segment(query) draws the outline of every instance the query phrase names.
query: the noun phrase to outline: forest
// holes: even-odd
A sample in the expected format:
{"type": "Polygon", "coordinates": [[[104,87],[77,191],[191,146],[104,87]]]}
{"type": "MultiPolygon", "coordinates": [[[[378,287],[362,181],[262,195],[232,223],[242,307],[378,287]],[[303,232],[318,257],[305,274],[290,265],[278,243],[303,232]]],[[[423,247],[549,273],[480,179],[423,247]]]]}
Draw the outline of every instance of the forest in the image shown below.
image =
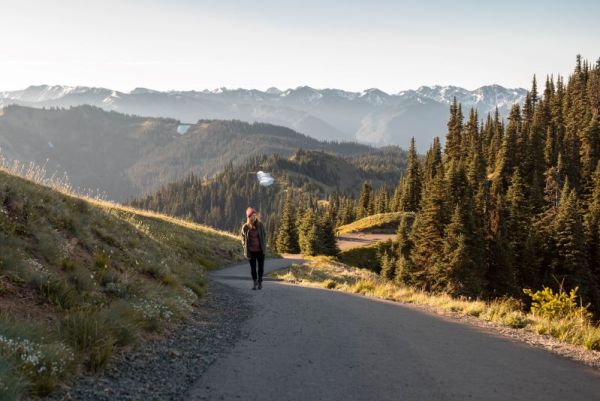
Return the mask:
{"type": "Polygon", "coordinates": [[[414,137],[402,163],[402,175],[392,184],[394,178],[377,171],[365,174],[368,169],[363,165],[360,183],[351,188],[351,180],[346,180],[344,189],[334,185],[351,163],[339,165],[331,172],[318,165],[311,165],[324,181],[318,184],[304,175],[286,173],[285,188],[257,188],[252,175],[237,175],[237,181],[226,185],[210,184],[192,176],[186,181],[185,192],[174,186],[143,200],[134,201],[135,205],[181,215],[210,224],[220,221],[241,223],[234,204],[254,204],[276,216],[267,221],[272,243],[281,252],[301,250],[305,254],[337,254],[333,240],[336,227],[375,213],[388,212],[405,212],[398,230],[397,243],[383,254],[386,278],[433,291],[444,291],[458,296],[492,298],[506,296],[524,298],[523,289],[555,288],[578,289],[583,301],[596,311],[600,308],[600,61],[592,64],[578,56],[573,72],[568,78],[548,76],[539,89],[535,75],[523,106],[515,103],[506,122],[497,113],[480,117],[474,109],[466,111],[455,100],[450,106],[444,145],[436,137],[425,155],[417,155],[414,137]],[[203,193],[211,195],[213,208],[201,207],[202,213],[190,213],[190,205],[206,204],[193,199],[203,193]],[[212,192],[200,187],[214,185],[212,192]],[[267,208],[262,204],[266,198],[271,205],[267,208]]]}

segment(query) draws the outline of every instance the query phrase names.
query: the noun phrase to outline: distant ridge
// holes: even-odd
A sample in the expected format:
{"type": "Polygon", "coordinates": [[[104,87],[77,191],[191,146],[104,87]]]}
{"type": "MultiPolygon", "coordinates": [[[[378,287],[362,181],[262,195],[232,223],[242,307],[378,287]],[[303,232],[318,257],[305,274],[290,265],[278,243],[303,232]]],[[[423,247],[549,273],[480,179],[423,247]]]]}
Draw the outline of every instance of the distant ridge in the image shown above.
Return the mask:
{"type": "Polygon", "coordinates": [[[524,102],[527,91],[521,88],[511,89],[496,85],[486,85],[471,91],[457,86],[422,86],[415,90],[406,90],[392,95],[374,87],[360,92],[353,92],[336,89],[317,89],[306,86],[283,90],[272,87],[267,90],[218,88],[213,90],[189,91],[158,91],[146,88],[137,88],[127,93],[110,89],[79,86],[39,85],[20,90],[0,92],[0,106],[14,104],[36,107],[66,107],[86,104],[124,113],[144,116],[173,118],[183,121],[196,121],[200,119],[236,119],[252,122],[262,122],[285,126],[320,140],[333,140],[356,141],[377,145],[394,144],[407,147],[410,137],[415,136],[420,151],[424,151],[434,136],[444,137],[449,103],[455,98],[463,105],[463,109],[476,108],[482,117],[498,108],[502,117],[506,117],[512,104],[524,102]]]}
{"type": "Polygon", "coordinates": [[[49,174],[66,172],[73,187],[97,190],[114,200],[122,200],[151,192],[170,182],[182,179],[192,172],[200,177],[217,175],[228,163],[239,163],[248,157],[260,154],[277,154],[287,157],[299,148],[323,151],[342,156],[364,155],[374,150],[371,146],[355,143],[343,143],[319,141],[288,128],[264,123],[248,123],[237,120],[200,120],[188,125],[171,118],[142,117],[104,110],[98,107],[85,105],[68,108],[40,109],[14,105],[5,107],[0,113],[0,149],[8,159],[44,165],[49,174]]]}

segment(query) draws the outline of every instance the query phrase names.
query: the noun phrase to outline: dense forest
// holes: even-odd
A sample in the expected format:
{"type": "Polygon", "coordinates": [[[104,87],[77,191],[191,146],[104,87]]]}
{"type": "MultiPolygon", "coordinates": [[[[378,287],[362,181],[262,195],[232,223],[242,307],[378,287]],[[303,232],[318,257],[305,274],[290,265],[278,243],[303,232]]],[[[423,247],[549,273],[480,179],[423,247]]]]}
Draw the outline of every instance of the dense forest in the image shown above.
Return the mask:
{"type": "Polygon", "coordinates": [[[471,297],[523,296],[523,288],[578,288],[581,296],[597,312],[600,307],[600,61],[593,65],[577,56],[575,69],[566,81],[563,77],[547,77],[541,91],[535,76],[523,106],[515,103],[506,122],[497,113],[481,118],[474,109],[465,112],[456,100],[451,104],[444,146],[436,137],[424,157],[417,155],[415,140],[395,168],[385,167],[394,154],[364,155],[346,159],[347,164],[319,164],[314,154],[303,151],[288,160],[277,156],[253,158],[240,169],[229,168],[212,182],[192,176],[183,182],[168,186],[152,196],[132,202],[137,206],[185,216],[226,229],[234,229],[242,223],[238,213],[248,204],[258,205],[267,219],[273,245],[283,252],[302,250],[306,254],[335,254],[337,250],[329,242],[335,227],[375,213],[395,211],[406,212],[398,231],[398,243],[382,254],[379,263],[386,277],[409,285],[471,297]],[[260,188],[253,175],[240,173],[255,171],[259,167],[281,173],[283,186],[260,188]],[[352,161],[362,166],[357,170],[352,161]]]}
{"type": "MultiPolygon", "coordinates": [[[[398,231],[398,243],[393,252],[384,254],[385,276],[400,282],[432,290],[473,297],[523,296],[523,288],[560,287],[567,289],[578,287],[583,300],[598,313],[600,302],[600,59],[594,66],[577,56],[575,70],[566,82],[562,77],[547,77],[541,94],[535,76],[524,105],[513,105],[507,123],[502,122],[497,113],[480,120],[476,112],[470,109],[465,120],[461,105],[455,102],[451,105],[444,150],[436,138],[422,161],[416,156],[414,139],[409,152],[407,169],[390,198],[386,211],[407,211],[398,231]]],[[[354,205],[355,215],[376,212],[378,208],[368,184],[364,184],[362,194],[354,205]]]]}
{"type": "Polygon", "coordinates": [[[361,189],[360,185],[366,180],[378,189],[378,193],[387,194],[386,185],[398,181],[407,163],[407,152],[397,147],[391,146],[380,150],[372,150],[364,154],[342,157],[324,152],[299,149],[290,158],[277,155],[259,155],[250,157],[238,165],[228,164],[222,172],[211,180],[191,174],[184,180],[168,185],[151,195],[130,201],[131,205],[183,217],[222,229],[237,232],[243,223],[245,209],[249,206],[257,208],[267,227],[271,244],[275,244],[275,233],[279,224],[287,196],[297,210],[314,209],[318,214],[317,204],[328,203],[346,205],[347,215],[339,214],[340,225],[354,220],[354,201],[361,189]],[[275,179],[275,184],[268,187],[260,186],[256,176],[257,171],[270,172],[275,179]]]}

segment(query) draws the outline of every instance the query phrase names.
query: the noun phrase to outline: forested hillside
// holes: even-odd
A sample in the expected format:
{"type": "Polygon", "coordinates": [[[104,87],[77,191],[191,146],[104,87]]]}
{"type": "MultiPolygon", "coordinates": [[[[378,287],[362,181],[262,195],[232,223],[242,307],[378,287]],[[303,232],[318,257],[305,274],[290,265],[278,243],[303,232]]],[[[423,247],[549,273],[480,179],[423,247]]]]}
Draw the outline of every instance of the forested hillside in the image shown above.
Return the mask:
{"type": "Polygon", "coordinates": [[[321,142],[284,127],[258,123],[252,124],[238,121],[202,120],[189,126],[182,126],[178,120],[134,116],[105,111],[97,107],[81,106],[68,109],[37,109],[18,106],[7,106],[0,113],[0,147],[5,157],[26,163],[31,162],[44,167],[48,172],[67,175],[73,187],[105,194],[110,200],[124,200],[131,196],[140,196],[154,191],[167,184],[184,178],[192,173],[202,177],[211,176],[221,171],[230,162],[237,163],[252,155],[277,153],[287,157],[299,148],[320,150],[339,155],[355,155],[372,152],[373,148],[353,143],[321,142]]]}
{"type": "MultiPolygon", "coordinates": [[[[600,307],[600,62],[592,65],[578,57],[574,72],[568,79],[547,77],[540,92],[535,76],[523,107],[514,104],[506,123],[493,115],[481,119],[474,110],[466,111],[456,101],[451,105],[444,151],[436,139],[422,161],[417,158],[413,141],[407,168],[386,211],[416,212],[406,214],[398,231],[399,249],[383,256],[389,265],[385,275],[399,282],[435,291],[445,291],[455,295],[494,297],[506,296],[524,297],[523,288],[577,289],[584,303],[590,302],[597,314],[600,307]]],[[[377,213],[367,185],[354,206],[356,215],[377,213]]]]}
{"type": "Polygon", "coordinates": [[[270,232],[273,233],[279,219],[287,193],[293,194],[293,204],[304,209],[309,205],[316,205],[319,199],[328,199],[336,203],[352,203],[360,190],[360,185],[365,181],[369,181],[378,187],[384,188],[387,183],[397,182],[406,164],[406,152],[396,147],[390,147],[380,151],[373,150],[366,155],[343,158],[325,153],[300,149],[288,158],[279,155],[251,157],[239,166],[228,165],[223,172],[212,179],[206,180],[196,175],[191,175],[182,181],[167,185],[153,195],[130,202],[137,207],[149,209],[187,218],[223,229],[236,231],[242,224],[245,208],[251,204],[259,210],[270,232]],[[271,173],[275,179],[275,185],[261,188],[256,177],[256,171],[265,171],[271,173]]]}

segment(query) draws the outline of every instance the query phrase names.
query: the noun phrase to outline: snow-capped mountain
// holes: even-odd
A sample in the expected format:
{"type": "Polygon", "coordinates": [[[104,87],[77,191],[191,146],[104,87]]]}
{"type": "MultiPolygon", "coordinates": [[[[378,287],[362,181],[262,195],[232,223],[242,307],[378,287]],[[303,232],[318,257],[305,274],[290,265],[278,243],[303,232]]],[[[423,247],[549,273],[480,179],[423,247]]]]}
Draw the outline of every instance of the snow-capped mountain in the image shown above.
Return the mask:
{"type": "Polygon", "coordinates": [[[406,147],[411,136],[415,136],[420,150],[426,150],[434,136],[445,137],[448,105],[455,97],[465,111],[474,106],[483,117],[498,107],[501,115],[505,117],[513,103],[522,103],[526,95],[526,89],[511,89],[496,85],[484,86],[471,91],[455,86],[426,86],[393,94],[389,94],[376,88],[367,89],[361,92],[351,92],[338,89],[317,89],[307,86],[284,90],[273,87],[267,90],[218,88],[213,90],[193,91],[158,91],[146,88],[137,88],[127,93],[109,89],[78,86],[41,85],[29,87],[23,90],[0,92],[0,106],[15,104],[37,107],[65,107],[88,104],[125,113],[157,117],[172,117],[185,122],[193,122],[203,118],[234,119],[265,122],[286,126],[321,140],[354,140],[378,145],[395,144],[406,147]]]}

